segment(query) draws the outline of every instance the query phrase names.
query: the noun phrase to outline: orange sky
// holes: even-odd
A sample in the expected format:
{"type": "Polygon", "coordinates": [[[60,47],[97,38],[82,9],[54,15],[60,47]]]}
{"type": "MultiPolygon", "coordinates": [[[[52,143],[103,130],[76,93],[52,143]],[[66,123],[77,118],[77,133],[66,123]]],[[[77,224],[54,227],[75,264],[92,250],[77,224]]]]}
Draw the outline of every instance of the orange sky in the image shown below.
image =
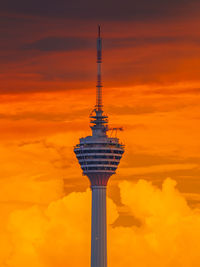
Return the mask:
{"type": "MultiPolygon", "coordinates": [[[[200,38],[199,34],[200,20],[196,1],[190,6],[179,6],[179,1],[175,1],[173,10],[173,4],[169,3],[169,10],[160,17],[151,12],[144,12],[133,18],[123,18],[116,19],[114,13],[110,20],[102,17],[103,39],[103,94],[104,110],[108,114],[110,126],[123,126],[124,131],[119,133],[119,137],[126,146],[126,151],[116,175],[111,178],[108,189],[109,203],[108,249],[110,266],[120,267],[125,266],[199,266],[200,204],[200,138],[200,105],[200,38]]],[[[82,176],[80,168],[73,152],[73,146],[77,143],[79,138],[90,134],[89,115],[95,103],[96,67],[96,58],[95,44],[97,20],[92,18],[81,18],[52,15],[53,9],[49,7],[49,14],[44,16],[42,9],[36,13],[31,3],[30,10],[19,11],[15,5],[11,11],[4,3],[1,16],[0,73],[0,192],[0,212],[1,216],[0,229],[0,267],[20,267],[28,265],[36,267],[67,266],[88,266],[90,249],[90,198],[89,183],[86,177],[82,176]]],[[[158,6],[157,12],[162,12],[162,8],[158,6]]]]}

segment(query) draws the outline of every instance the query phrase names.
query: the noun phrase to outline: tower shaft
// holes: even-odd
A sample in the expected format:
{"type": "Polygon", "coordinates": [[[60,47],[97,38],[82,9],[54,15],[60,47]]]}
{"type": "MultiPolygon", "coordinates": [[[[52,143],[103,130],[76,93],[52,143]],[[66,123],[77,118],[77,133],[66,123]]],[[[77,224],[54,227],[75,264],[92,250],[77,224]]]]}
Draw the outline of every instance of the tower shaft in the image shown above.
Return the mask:
{"type": "Polygon", "coordinates": [[[107,232],[106,211],[106,186],[92,186],[92,225],[91,252],[91,267],[107,267],[107,232]]]}

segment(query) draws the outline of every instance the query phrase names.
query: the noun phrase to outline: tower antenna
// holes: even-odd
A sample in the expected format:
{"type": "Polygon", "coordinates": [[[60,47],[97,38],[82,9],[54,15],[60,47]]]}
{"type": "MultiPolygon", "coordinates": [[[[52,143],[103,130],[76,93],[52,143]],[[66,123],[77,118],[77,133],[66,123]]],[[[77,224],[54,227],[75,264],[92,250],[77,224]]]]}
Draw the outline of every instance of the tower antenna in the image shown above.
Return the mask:
{"type": "Polygon", "coordinates": [[[97,75],[96,98],[96,107],[98,111],[102,110],[103,105],[102,104],[102,89],[101,72],[102,54],[102,44],[101,31],[101,27],[102,26],[98,25],[98,29],[97,46],[97,75]]]}

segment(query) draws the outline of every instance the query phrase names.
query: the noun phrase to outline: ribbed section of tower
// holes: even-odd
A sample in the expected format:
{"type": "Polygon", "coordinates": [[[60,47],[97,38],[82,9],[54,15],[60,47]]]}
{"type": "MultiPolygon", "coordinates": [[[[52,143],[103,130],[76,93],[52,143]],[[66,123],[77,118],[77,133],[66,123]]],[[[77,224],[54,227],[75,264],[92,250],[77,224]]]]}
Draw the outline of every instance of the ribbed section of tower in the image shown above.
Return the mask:
{"type": "Polygon", "coordinates": [[[101,64],[102,60],[101,51],[101,46],[100,26],[99,29],[97,43],[97,62],[98,66],[97,85],[97,94],[96,105],[91,116],[91,123],[92,135],[80,139],[80,142],[74,147],[74,151],[82,169],[84,175],[86,175],[90,180],[92,192],[92,227],[91,250],[91,267],[107,267],[107,238],[106,225],[107,227],[106,218],[106,189],[107,183],[111,175],[115,174],[117,168],[124,152],[124,145],[120,143],[118,138],[112,138],[107,136],[108,126],[108,117],[103,114],[101,74],[101,64]]]}
{"type": "Polygon", "coordinates": [[[119,138],[110,138],[106,136],[98,136],[92,135],[94,136],[89,136],[85,138],[80,138],[80,144],[77,145],[74,150],[78,159],[84,174],[87,175],[90,180],[92,186],[97,185],[102,186],[106,186],[109,178],[113,174],[114,174],[117,168],[121,158],[124,151],[123,145],[119,143],[119,138]]]}

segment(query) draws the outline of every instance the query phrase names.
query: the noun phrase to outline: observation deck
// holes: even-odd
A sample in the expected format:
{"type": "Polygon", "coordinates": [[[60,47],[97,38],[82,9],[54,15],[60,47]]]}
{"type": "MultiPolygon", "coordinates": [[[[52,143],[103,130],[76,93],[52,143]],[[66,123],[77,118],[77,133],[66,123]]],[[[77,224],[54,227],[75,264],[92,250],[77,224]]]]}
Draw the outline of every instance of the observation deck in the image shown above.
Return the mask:
{"type": "Polygon", "coordinates": [[[80,144],[76,145],[74,149],[77,159],[78,159],[84,174],[87,175],[87,173],[92,172],[97,172],[101,171],[105,172],[114,173],[119,163],[123,153],[124,153],[124,147],[123,145],[119,143],[119,139],[117,138],[108,138],[110,137],[102,138],[105,140],[94,140],[97,139],[91,136],[88,136],[88,137],[80,139],[80,144]]]}
{"type": "Polygon", "coordinates": [[[124,145],[120,143],[118,138],[110,138],[106,136],[104,137],[89,136],[80,139],[80,143],[74,147],[74,151],[81,167],[84,175],[88,176],[90,180],[92,185],[106,185],[109,178],[112,174],[115,174],[117,168],[120,162],[120,160],[124,152],[124,145]]]}

